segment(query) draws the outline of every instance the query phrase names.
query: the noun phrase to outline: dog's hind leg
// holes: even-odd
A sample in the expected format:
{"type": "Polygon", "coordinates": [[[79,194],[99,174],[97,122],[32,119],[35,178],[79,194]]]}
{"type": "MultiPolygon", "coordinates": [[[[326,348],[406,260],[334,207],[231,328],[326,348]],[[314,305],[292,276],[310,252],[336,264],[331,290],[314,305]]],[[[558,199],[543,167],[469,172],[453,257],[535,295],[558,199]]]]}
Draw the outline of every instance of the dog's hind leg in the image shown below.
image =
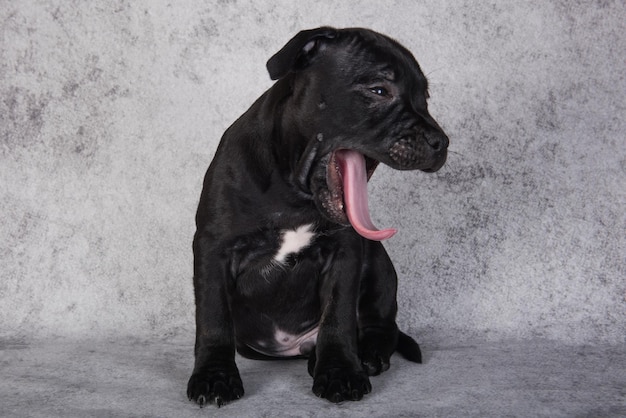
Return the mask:
{"type": "MultiPolygon", "coordinates": [[[[380,242],[364,240],[364,261],[358,305],[359,355],[365,371],[370,375],[377,375],[389,369],[390,365],[390,357],[398,347],[400,336],[405,343],[404,334],[400,335],[396,322],[397,304],[396,300],[397,282],[397,276],[391,260],[380,242]]],[[[407,346],[407,350],[414,354],[412,359],[419,355],[419,346],[410,337],[405,336],[415,344],[410,346],[404,344],[402,348],[407,346]],[[417,347],[417,354],[411,349],[417,347]]]]}

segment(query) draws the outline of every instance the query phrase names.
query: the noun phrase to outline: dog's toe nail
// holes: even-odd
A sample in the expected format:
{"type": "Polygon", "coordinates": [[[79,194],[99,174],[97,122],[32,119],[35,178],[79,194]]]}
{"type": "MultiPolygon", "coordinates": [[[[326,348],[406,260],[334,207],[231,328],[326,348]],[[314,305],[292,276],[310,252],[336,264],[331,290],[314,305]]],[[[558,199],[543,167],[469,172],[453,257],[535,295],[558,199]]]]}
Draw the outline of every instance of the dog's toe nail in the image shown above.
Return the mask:
{"type": "Polygon", "coordinates": [[[358,400],[362,399],[363,396],[361,392],[356,389],[353,389],[351,393],[351,399],[354,400],[358,400]]]}
{"type": "Polygon", "coordinates": [[[334,403],[339,403],[343,401],[344,399],[342,395],[338,393],[336,393],[330,397],[329,400],[334,403]]]}
{"type": "Polygon", "coordinates": [[[239,399],[244,395],[243,390],[238,389],[234,389],[232,394],[232,398],[235,399],[239,399]]]}
{"type": "Polygon", "coordinates": [[[323,393],[323,388],[319,386],[314,386],[312,390],[314,394],[318,397],[322,397],[323,393]]]}

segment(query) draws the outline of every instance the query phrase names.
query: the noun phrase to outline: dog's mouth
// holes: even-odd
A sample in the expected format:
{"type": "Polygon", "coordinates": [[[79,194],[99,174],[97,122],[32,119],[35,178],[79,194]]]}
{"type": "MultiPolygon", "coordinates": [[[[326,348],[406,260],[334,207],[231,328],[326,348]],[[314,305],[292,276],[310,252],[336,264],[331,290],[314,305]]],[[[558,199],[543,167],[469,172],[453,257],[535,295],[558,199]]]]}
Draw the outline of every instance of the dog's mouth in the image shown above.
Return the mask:
{"type": "Polygon", "coordinates": [[[398,231],[391,228],[380,230],[374,225],[371,219],[368,206],[367,183],[379,163],[378,161],[368,157],[355,150],[340,149],[332,152],[326,165],[325,187],[316,193],[316,199],[320,210],[330,219],[334,222],[345,225],[351,225],[357,233],[367,239],[380,241],[390,238],[398,231]]]}

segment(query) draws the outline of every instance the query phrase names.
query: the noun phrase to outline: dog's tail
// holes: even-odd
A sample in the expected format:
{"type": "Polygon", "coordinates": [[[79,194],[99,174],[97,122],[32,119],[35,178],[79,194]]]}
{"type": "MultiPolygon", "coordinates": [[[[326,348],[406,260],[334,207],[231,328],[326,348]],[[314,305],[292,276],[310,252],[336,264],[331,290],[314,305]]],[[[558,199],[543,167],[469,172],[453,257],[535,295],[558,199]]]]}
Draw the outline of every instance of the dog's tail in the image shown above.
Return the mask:
{"type": "Polygon", "coordinates": [[[422,357],[420,348],[417,342],[413,338],[399,330],[398,341],[396,351],[402,355],[406,359],[410,361],[418,363],[422,363],[422,357]]]}

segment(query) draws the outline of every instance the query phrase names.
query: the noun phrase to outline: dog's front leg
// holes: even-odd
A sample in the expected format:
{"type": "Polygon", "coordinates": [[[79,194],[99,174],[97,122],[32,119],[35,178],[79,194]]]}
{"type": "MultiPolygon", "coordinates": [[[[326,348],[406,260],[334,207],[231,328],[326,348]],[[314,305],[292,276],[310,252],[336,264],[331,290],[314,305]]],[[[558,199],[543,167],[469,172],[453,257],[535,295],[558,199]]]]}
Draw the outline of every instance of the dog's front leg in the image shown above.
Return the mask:
{"type": "Polygon", "coordinates": [[[360,400],[363,396],[371,391],[371,385],[358,357],[357,336],[357,320],[356,316],[360,274],[359,258],[352,254],[343,254],[336,254],[336,261],[330,271],[325,275],[320,292],[323,309],[319,332],[316,347],[309,360],[309,371],[314,378],[313,391],[317,396],[325,398],[335,403],[347,400],[360,400]]]}
{"type": "Polygon", "coordinates": [[[215,403],[218,407],[226,403],[240,398],[244,392],[238,369],[235,363],[235,343],[232,318],[229,305],[230,295],[229,289],[234,285],[225,261],[221,259],[211,247],[207,239],[197,236],[194,242],[194,284],[196,308],[196,334],[194,371],[188,383],[187,393],[189,398],[202,406],[207,403],[215,403]]]}

